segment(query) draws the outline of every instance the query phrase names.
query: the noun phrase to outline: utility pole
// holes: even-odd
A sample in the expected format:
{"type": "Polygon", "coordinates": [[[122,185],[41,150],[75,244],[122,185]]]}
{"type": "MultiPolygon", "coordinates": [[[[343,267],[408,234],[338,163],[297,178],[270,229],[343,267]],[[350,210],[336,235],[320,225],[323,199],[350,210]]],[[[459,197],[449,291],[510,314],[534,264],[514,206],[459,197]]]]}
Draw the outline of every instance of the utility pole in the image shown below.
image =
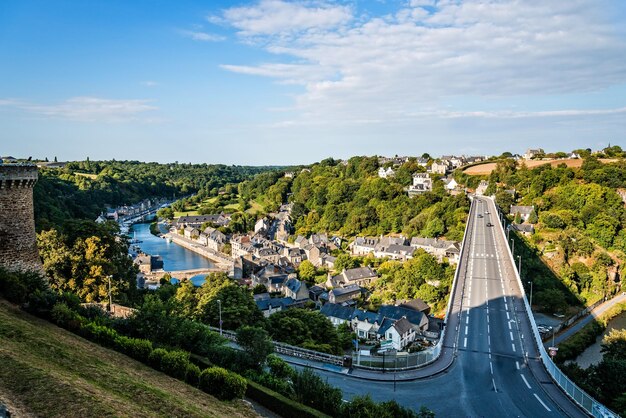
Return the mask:
{"type": "Polygon", "coordinates": [[[223,334],[222,327],[222,317],[221,304],[221,300],[217,300],[219,312],[219,328],[220,336],[224,335],[223,334]]]}
{"type": "Polygon", "coordinates": [[[532,311],[532,304],[533,288],[533,283],[532,281],[528,281],[528,282],[530,285],[530,298],[529,303],[530,301],[530,307],[532,311]]]}
{"type": "Polygon", "coordinates": [[[514,246],[515,242],[513,238],[510,239],[512,247],[511,252],[514,256],[514,246]]]}
{"type": "Polygon", "coordinates": [[[518,273],[521,279],[521,256],[519,255],[517,256],[518,260],[518,273]]]}

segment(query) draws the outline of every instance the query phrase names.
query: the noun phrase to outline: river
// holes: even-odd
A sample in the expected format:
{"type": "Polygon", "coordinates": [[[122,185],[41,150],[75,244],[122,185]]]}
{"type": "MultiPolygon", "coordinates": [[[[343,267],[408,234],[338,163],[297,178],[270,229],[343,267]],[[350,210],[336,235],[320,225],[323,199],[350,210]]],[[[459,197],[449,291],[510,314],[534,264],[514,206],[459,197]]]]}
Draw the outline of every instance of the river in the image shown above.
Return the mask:
{"type": "Polygon", "coordinates": [[[216,266],[209,260],[192,251],[186,249],[174,243],[169,243],[164,239],[154,236],[150,231],[150,224],[146,223],[132,225],[130,232],[131,237],[143,242],[136,244],[143,252],[152,255],[161,255],[164,265],[164,270],[169,271],[209,268],[216,266]]]}
{"type": "Polygon", "coordinates": [[[575,361],[581,368],[586,368],[593,364],[596,364],[601,361],[602,357],[601,350],[601,346],[604,336],[610,333],[611,330],[616,329],[626,329],[626,313],[622,313],[609,322],[607,328],[603,334],[596,338],[596,342],[575,359],[575,361]]]}

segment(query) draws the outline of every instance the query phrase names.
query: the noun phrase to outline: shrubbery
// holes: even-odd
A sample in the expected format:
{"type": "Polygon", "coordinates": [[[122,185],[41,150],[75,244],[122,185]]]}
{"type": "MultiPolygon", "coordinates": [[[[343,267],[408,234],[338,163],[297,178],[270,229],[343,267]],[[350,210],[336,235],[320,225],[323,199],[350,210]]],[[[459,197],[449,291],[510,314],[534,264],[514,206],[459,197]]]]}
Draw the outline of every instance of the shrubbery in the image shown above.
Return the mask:
{"type": "Polygon", "coordinates": [[[247,386],[246,380],[239,375],[220,367],[211,367],[201,371],[200,378],[199,388],[204,391],[215,396],[219,399],[224,400],[231,400],[237,398],[242,398],[245,394],[247,386]]]}
{"type": "Polygon", "coordinates": [[[30,271],[26,272],[13,272],[0,267],[0,295],[1,295],[12,303],[21,304],[26,303],[30,295],[37,291],[42,292],[47,289],[47,283],[45,278],[39,273],[30,271]]]}

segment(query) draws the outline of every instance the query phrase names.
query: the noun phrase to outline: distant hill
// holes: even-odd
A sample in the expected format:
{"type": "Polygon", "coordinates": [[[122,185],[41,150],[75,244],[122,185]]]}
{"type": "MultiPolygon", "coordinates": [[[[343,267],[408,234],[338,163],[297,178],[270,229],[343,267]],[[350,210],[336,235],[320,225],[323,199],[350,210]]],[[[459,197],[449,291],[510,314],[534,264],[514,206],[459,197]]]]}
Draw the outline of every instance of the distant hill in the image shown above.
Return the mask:
{"type": "Polygon", "coordinates": [[[241,402],[222,402],[203,392],[154,370],[119,353],[103,348],[42,320],[25,313],[4,300],[0,299],[0,403],[7,405],[15,417],[30,416],[62,417],[109,416],[154,417],[172,416],[187,417],[256,417],[256,413],[241,402]]]}
{"type": "MultiPolygon", "coordinates": [[[[519,168],[523,164],[525,164],[527,168],[531,169],[542,165],[549,164],[554,167],[560,164],[565,164],[569,167],[576,168],[580,168],[584,160],[582,159],[552,159],[548,160],[524,160],[519,162],[519,168]]],[[[496,170],[497,162],[486,162],[486,163],[474,165],[464,170],[464,173],[470,175],[490,175],[495,168],[496,170]]],[[[618,161],[618,159],[600,159],[599,161],[603,163],[610,163],[618,161]]]]}

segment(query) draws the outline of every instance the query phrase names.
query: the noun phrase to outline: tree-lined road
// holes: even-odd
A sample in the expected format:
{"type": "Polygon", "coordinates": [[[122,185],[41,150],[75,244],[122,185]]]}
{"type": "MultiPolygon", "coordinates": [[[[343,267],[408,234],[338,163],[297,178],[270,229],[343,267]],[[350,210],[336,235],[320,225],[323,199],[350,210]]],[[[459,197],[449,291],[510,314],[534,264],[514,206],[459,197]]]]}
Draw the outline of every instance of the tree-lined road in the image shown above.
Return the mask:
{"type": "MultiPolygon", "coordinates": [[[[332,383],[342,388],[346,397],[368,393],[376,400],[395,399],[402,404],[416,409],[424,404],[443,417],[582,417],[587,416],[555,386],[537,359],[538,354],[515,275],[502,228],[493,201],[485,198],[475,198],[470,211],[462,258],[460,262],[458,283],[453,295],[453,303],[444,344],[446,352],[455,355],[451,366],[446,368],[446,356],[424,369],[433,372],[445,368],[444,372],[429,378],[410,381],[394,382],[388,381],[371,383],[349,376],[326,371],[319,371],[332,383]],[[494,225],[487,228],[487,222],[494,225]]],[[[397,374],[399,379],[407,379],[412,373],[397,374]]],[[[414,374],[416,378],[424,376],[423,370],[414,374]]]]}

